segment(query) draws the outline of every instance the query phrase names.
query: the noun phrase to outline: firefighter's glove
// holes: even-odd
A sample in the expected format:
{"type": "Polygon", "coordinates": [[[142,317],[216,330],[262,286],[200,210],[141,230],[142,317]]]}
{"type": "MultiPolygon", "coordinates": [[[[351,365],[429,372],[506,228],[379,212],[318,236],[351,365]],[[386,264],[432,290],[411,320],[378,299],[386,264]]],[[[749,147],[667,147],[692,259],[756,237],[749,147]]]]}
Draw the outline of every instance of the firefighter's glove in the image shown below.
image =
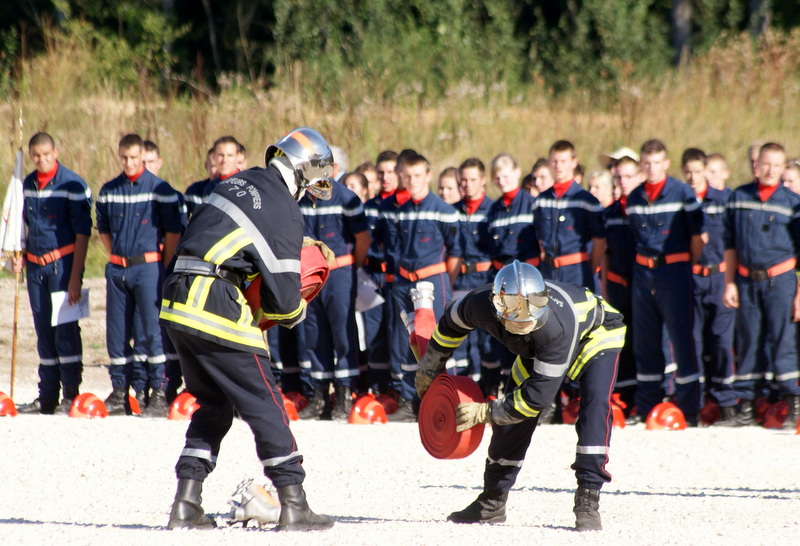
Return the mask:
{"type": "Polygon", "coordinates": [[[328,265],[331,269],[335,267],[336,263],[336,258],[334,252],[326,245],[323,242],[312,239],[309,237],[304,237],[302,247],[313,246],[317,246],[323,255],[328,265]]]}
{"type": "Polygon", "coordinates": [[[425,353],[420,360],[418,365],[418,369],[415,375],[415,385],[418,396],[422,398],[427,391],[436,376],[444,370],[449,355],[439,351],[429,344],[425,353]]]}
{"type": "Polygon", "coordinates": [[[470,402],[459,404],[456,409],[456,432],[462,432],[480,424],[490,423],[489,403],[478,403],[470,402]]]}

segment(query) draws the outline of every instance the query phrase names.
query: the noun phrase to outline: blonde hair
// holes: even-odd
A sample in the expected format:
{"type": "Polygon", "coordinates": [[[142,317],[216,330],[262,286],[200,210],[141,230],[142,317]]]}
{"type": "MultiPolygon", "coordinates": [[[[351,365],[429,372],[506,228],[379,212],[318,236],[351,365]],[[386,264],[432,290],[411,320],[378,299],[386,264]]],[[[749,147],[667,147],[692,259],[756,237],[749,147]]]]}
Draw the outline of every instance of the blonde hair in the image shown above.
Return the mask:
{"type": "Polygon", "coordinates": [[[497,171],[505,168],[518,169],[518,164],[515,158],[509,154],[505,153],[502,153],[497,155],[492,159],[491,164],[491,173],[493,177],[497,171]]]}
{"type": "Polygon", "coordinates": [[[613,187],[613,181],[612,176],[610,171],[606,170],[597,170],[590,173],[586,179],[587,185],[596,179],[600,180],[603,184],[609,187],[613,187]]]}

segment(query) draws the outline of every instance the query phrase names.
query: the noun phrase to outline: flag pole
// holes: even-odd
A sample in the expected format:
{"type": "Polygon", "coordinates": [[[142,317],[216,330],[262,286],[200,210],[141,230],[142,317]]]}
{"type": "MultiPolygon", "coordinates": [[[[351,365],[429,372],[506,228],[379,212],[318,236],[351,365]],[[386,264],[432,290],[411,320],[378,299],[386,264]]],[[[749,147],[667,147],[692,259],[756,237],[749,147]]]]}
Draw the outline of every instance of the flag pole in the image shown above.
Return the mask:
{"type": "MultiPolygon", "coordinates": [[[[19,298],[21,272],[15,272],[15,284],[14,309],[12,335],[12,348],[10,378],[10,396],[13,401],[14,398],[17,350],[18,328],[19,298]]],[[[23,133],[23,110],[21,100],[19,103],[19,121],[18,126],[19,150],[22,151],[23,133]]],[[[16,260],[22,259],[22,251],[15,251],[14,256],[16,260]]]]}

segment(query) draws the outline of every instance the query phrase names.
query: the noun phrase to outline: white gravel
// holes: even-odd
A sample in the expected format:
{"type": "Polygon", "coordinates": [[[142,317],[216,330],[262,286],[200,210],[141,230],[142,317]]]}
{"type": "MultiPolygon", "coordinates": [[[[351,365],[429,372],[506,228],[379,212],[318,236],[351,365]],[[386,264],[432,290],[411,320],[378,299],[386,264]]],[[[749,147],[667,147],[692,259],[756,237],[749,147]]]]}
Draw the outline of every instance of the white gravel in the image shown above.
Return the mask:
{"type": "MultiPolygon", "coordinates": [[[[181,449],[187,422],[123,417],[92,420],[22,414],[15,418],[0,418],[0,544],[118,544],[298,544],[482,544],[493,543],[596,544],[793,544],[800,535],[800,437],[792,432],[761,429],[692,429],[678,432],[646,431],[643,425],[614,431],[609,469],[614,478],[600,496],[604,531],[579,534],[573,531],[572,497],[576,483],[570,467],[574,456],[575,434],[572,425],[550,425],[537,430],[525,464],[508,503],[508,522],[492,526],[456,525],[445,521],[448,514],[469,504],[479,494],[489,433],[476,453],[463,460],[441,461],[429,457],[420,444],[416,424],[357,425],[329,422],[296,422],[291,425],[305,458],[306,488],[311,507],[338,520],[332,531],[299,535],[236,527],[205,531],[168,531],[165,526],[175,489],[174,465],[181,449]]],[[[237,420],[224,442],[217,469],[206,482],[203,497],[205,511],[221,518],[227,517],[229,497],[242,478],[253,477],[265,484],[247,425],[237,420]]],[[[25,348],[17,369],[16,402],[28,402],[36,395],[36,363],[31,354],[31,333],[26,329],[21,341],[25,348]]],[[[110,389],[106,372],[99,366],[102,350],[94,340],[82,390],[105,397],[110,389]]],[[[9,312],[0,313],[0,390],[9,393],[10,326],[9,312]]],[[[30,328],[26,298],[20,307],[22,328],[30,328]]],[[[10,292],[8,281],[0,282],[5,310],[10,292]]]]}

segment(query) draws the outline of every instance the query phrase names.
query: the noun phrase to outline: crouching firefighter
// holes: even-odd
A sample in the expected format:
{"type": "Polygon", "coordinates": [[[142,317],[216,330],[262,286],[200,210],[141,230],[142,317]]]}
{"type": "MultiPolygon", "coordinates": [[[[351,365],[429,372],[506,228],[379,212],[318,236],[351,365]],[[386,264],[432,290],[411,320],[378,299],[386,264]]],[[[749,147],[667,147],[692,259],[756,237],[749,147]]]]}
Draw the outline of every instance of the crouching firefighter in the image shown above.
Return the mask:
{"type": "Polygon", "coordinates": [[[186,435],[186,443],[176,465],[178,488],[168,521],[168,528],[214,528],[215,522],[203,513],[200,496],[203,481],[215,467],[222,439],[231,427],[235,410],[253,431],[257,453],[266,474],[278,491],[281,509],[277,530],[320,530],[332,527],[333,519],[310,511],[302,485],[304,480],[303,459],[292,434],[270,366],[265,340],[243,294],[244,284],[261,275],[260,302],[264,317],[290,329],[305,318],[306,302],[300,295],[300,256],[303,239],[303,219],[297,203],[307,190],[321,200],[331,197],[332,152],[323,137],[312,129],[299,127],[266,149],[266,168],[252,168],[223,180],[196,210],[178,246],[174,271],[165,282],[160,318],[177,350],[187,390],[198,399],[199,408],[193,413],[186,435]]]}
{"type": "Polygon", "coordinates": [[[484,491],[464,510],[450,514],[448,520],[457,523],[492,523],[506,521],[505,503],[518,475],[542,410],[550,405],[566,377],[580,385],[580,407],[576,426],[578,441],[574,465],[578,488],[573,501],[577,531],[602,530],[599,508],[599,490],[611,477],[606,469],[612,421],[610,399],[615,380],[619,353],[624,343],[625,327],[619,312],[585,288],[561,282],[545,282],[537,269],[531,265],[515,261],[499,270],[493,284],[475,288],[460,299],[451,303],[438,323],[415,377],[418,394],[422,397],[437,374],[443,371],[448,357],[473,329],[482,328],[517,356],[503,397],[483,403],[462,403],[457,406],[457,431],[464,431],[480,423],[492,423],[492,436],[484,473],[484,491]]]}

